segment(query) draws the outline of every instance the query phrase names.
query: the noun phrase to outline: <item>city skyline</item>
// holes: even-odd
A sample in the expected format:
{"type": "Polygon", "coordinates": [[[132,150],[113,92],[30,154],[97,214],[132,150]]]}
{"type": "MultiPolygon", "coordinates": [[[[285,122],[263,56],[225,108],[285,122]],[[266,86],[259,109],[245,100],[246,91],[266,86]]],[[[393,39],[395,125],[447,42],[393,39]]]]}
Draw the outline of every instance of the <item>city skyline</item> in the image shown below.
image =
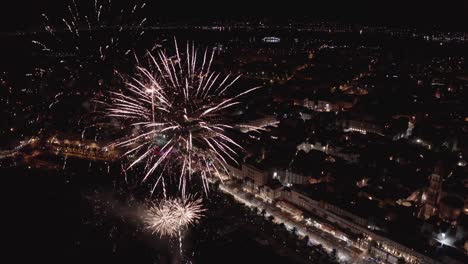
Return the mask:
{"type": "Polygon", "coordinates": [[[0,171],[4,184],[6,257],[10,262],[85,263],[232,264],[242,263],[299,264],[463,264],[468,262],[468,31],[463,17],[467,2],[436,3],[385,1],[294,3],[195,2],[191,3],[105,0],[66,0],[62,4],[52,1],[25,4],[21,1],[4,4],[0,35],[0,171]]]}

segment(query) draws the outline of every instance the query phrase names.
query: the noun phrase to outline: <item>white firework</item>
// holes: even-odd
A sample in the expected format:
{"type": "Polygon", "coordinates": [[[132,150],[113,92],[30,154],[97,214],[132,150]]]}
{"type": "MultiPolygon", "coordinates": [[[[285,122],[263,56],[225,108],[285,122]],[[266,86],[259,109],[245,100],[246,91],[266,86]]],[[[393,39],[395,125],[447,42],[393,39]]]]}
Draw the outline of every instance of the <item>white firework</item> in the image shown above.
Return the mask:
{"type": "Polygon", "coordinates": [[[156,233],[163,237],[163,236],[174,237],[180,234],[187,227],[196,223],[201,218],[204,211],[201,198],[195,199],[188,197],[189,198],[164,199],[157,204],[152,204],[146,212],[144,217],[145,227],[154,234],[156,233]]]}
{"type": "Polygon", "coordinates": [[[200,176],[206,192],[208,188],[208,176],[219,176],[223,173],[227,173],[226,164],[228,159],[236,162],[235,157],[241,146],[226,134],[226,130],[233,128],[226,117],[226,109],[240,103],[238,99],[259,87],[250,89],[233,96],[226,95],[226,91],[238,80],[240,76],[223,75],[212,70],[214,51],[210,52],[206,49],[201,53],[192,45],[187,44],[183,52],[179,51],[176,41],[174,56],[168,56],[166,52],[161,50],[154,54],[148,53],[150,63],[149,67],[137,66],[138,75],[126,81],[126,86],[119,92],[112,92],[109,97],[107,116],[126,122],[133,128],[127,136],[114,144],[126,150],[124,156],[135,156],[128,168],[132,168],[140,163],[145,163],[145,175],[143,181],[157,172],[158,176],[155,186],[164,181],[165,176],[177,174],[179,181],[179,188],[184,198],[188,180],[194,175],[200,176]]]}

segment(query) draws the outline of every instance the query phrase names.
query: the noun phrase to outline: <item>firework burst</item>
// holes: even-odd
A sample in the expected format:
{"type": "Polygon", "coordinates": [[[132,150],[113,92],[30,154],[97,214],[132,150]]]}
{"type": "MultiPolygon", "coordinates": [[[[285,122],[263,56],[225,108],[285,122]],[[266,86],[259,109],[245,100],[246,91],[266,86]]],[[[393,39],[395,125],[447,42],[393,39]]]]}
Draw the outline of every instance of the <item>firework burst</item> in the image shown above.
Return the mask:
{"type": "Polygon", "coordinates": [[[180,232],[189,226],[194,224],[201,218],[204,211],[201,198],[195,199],[190,196],[186,198],[164,199],[158,204],[152,204],[146,212],[145,215],[144,220],[146,228],[154,234],[157,233],[162,237],[164,236],[175,237],[180,234],[180,232]]]}
{"type": "Polygon", "coordinates": [[[133,61],[133,54],[138,52],[138,46],[142,46],[141,41],[145,32],[144,27],[147,20],[144,16],[146,7],[144,0],[117,1],[107,0],[62,0],[64,8],[60,15],[46,14],[42,15],[44,23],[43,28],[34,34],[32,42],[34,48],[47,57],[53,58],[50,62],[57,65],[44,64],[40,63],[38,67],[42,67],[48,78],[54,78],[50,81],[57,90],[54,98],[47,98],[46,102],[51,110],[57,106],[68,97],[80,95],[86,96],[91,93],[98,93],[102,86],[107,86],[114,78],[114,69],[121,67],[128,67],[128,63],[133,61]]]}
{"type": "Polygon", "coordinates": [[[44,31],[44,39],[33,40],[33,44],[39,47],[43,52],[50,52],[59,53],[63,56],[70,55],[76,55],[82,58],[86,58],[88,63],[108,60],[113,58],[117,54],[121,53],[128,55],[131,51],[131,45],[144,34],[143,26],[148,19],[140,15],[147,4],[134,2],[127,6],[120,6],[114,3],[110,0],[68,0],[64,17],[59,19],[53,19],[45,14],[42,15],[45,22],[44,31]]]}
{"type": "Polygon", "coordinates": [[[133,128],[128,136],[116,142],[115,146],[126,149],[124,156],[134,157],[128,169],[140,163],[145,163],[145,172],[144,181],[150,176],[157,172],[159,176],[156,181],[155,187],[164,180],[163,175],[174,175],[174,171],[178,171],[179,188],[184,198],[188,181],[194,174],[201,177],[205,192],[208,188],[208,176],[220,176],[222,172],[227,174],[226,164],[228,159],[235,161],[236,151],[242,147],[227,135],[226,130],[234,127],[225,119],[227,109],[239,103],[238,98],[258,88],[253,88],[231,97],[226,95],[226,91],[238,80],[239,76],[223,75],[212,70],[214,51],[210,52],[206,49],[202,52],[197,51],[194,45],[187,44],[183,51],[179,49],[176,41],[174,56],[169,56],[162,49],[155,54],[148,53],[150,67],[137,66],[137,76],[126,81],[126,87],[120,92],[111,92],[107,110],[107,116],[126,122],[133,128]]]}

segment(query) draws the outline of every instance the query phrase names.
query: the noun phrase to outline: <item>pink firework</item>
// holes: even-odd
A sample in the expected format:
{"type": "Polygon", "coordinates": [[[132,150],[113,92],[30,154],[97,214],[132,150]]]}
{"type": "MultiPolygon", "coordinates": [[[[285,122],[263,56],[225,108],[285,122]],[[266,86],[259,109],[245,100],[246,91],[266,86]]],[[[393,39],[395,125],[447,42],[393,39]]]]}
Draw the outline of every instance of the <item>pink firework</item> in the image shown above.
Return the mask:
{"type": "Polygon", "coordinates": [[[224,75],[211,70],[214,53],[207,50],[200,52],[192,45],[187,44],[182,53],[175,42],[175,53],[171,56],[161,50],[154,54],[148,53],[150,63],[149,67],[137,66],[138,75],[126,81],[126,86],[119,92],[111,92],[107,110],[107,116],[128,123],[133,128],[127,136],[114,144],[126,150],[124,156],[133,157],[128,168],[132,168],[141,162],[145,164],[144,180],[154,174],[158,175],[155,186],[164,182],[164,177],[177,175],[179,189],[184,197],[189,179],[196,175],[200,177],[207,192],[209,176],[220,176],[227,173],[226,164],[228,159],[234,161],[240,146],[226,134],[226,130],[234,128],[225,117],[227,109],[240,103],[237,99],[259,88],[252,88],[232,97],[225,93],[238,80],[239,76],[224,75]]]}

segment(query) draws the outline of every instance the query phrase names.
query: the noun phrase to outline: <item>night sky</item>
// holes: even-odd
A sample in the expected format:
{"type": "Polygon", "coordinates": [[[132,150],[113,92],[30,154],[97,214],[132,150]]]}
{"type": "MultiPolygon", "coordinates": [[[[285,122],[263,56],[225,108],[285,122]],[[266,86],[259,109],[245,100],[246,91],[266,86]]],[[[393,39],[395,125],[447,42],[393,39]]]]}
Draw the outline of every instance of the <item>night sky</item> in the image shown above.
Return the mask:
{"type": "MultiPolygon", "coordinates": [[[[395,26],[415,26],[422,29],[441,29],[451,31],[463,31],[468,30],[468,23],[466,19],[468,12],[468,1],[464,0],[434,1],[392,1],[388,0],[376,1],[311,1],[234,1],[230,0],[224,1],[167,1],[153,0],[148,2],[150,11],[154,18],[170,18],[180,20],[201,21],[215,19],[231,19],[264,17],[274,22],[282,22],[288,19],[303,19],[312,21],[325,20],[348,23],[356,23],[379,24],[395,26]]],[[[0,5],[1,31],[7,31],[27,28],[39,23],[41,13],[61,12],[64,0],[43,0],[37,1],[21,0],[3,1],[0,5]]],[[[129,2],[121,0],[113,0],[114,3],[129,2]]]]}

